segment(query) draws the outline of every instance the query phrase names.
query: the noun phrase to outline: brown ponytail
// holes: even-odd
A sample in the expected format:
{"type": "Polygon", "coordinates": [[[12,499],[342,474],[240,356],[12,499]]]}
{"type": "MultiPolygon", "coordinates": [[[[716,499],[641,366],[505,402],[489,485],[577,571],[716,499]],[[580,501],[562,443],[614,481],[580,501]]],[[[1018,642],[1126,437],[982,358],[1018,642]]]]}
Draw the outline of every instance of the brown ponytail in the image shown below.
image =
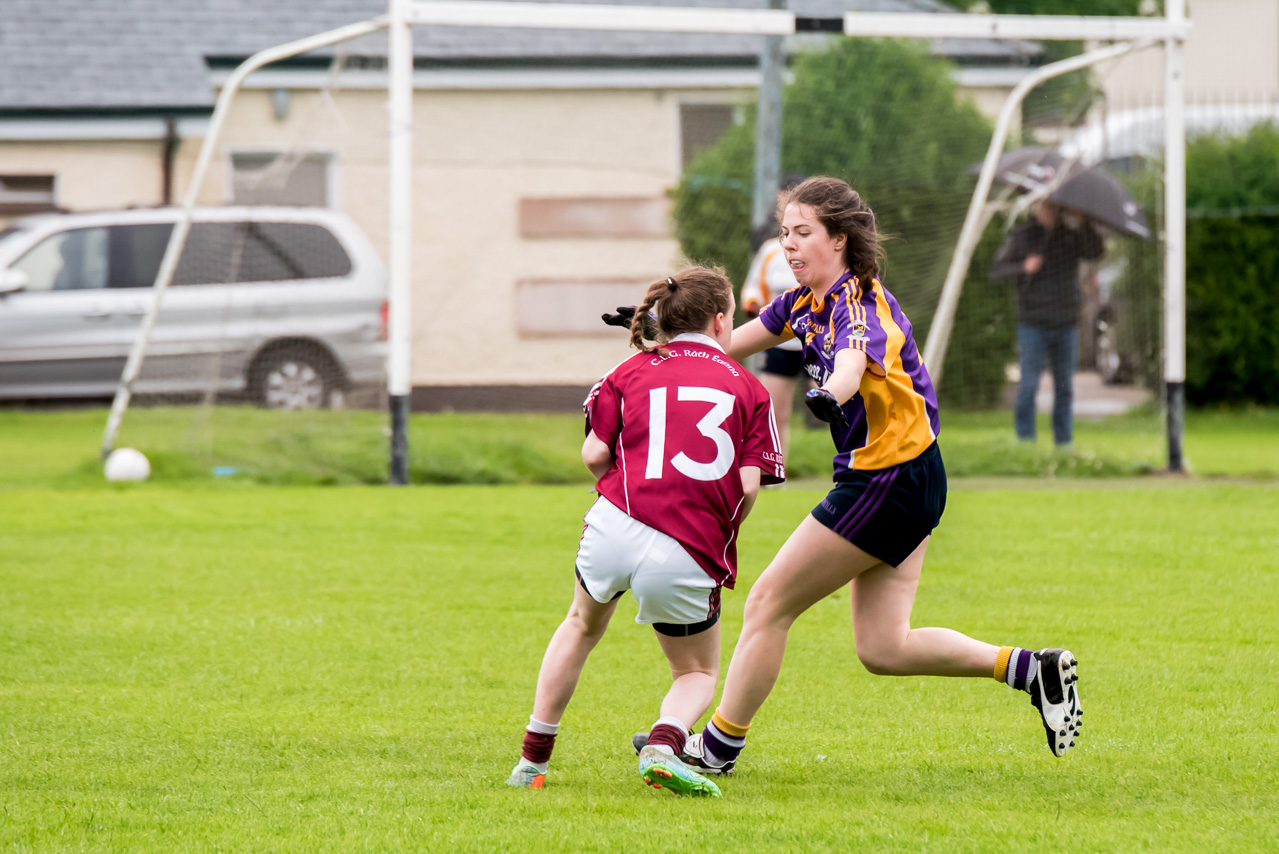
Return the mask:
{"type": "Polygon", "coordinates": [[[732,309],[732,286],[722,269],[693,266],[653,283],[648,288],[642,303],[638,306],[631,327],[631,344],[644,353],[656,352],[665,359],[669,352],[662,345],[680,333],[704,331],[715,316],[720,313],[729,314],[732,309]],[[644,345],[645,319],[656,308],[657,344],[651,347],[644,345]]]}

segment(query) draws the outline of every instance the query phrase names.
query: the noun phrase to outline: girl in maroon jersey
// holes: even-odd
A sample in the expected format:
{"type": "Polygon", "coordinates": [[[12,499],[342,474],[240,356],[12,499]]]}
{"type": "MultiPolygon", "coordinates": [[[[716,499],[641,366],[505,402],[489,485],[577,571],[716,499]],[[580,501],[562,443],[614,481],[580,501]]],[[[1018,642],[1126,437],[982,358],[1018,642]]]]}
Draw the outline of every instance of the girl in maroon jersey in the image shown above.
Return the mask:
{"type": "Polygon", "coordinates": [[[516,787],[541,788],[560,723],[588,655],[602,637],[620,596],[629,589],[639,604],[636,622],[653,625],[674,679],[640,756],[639,770],[647,784],[682,794],[719,796],[717,785],[680,761],[689,725],[701,718],[712,701],[718,674],[720,589],[734,586],[736,575],[736,536],[761,484],[784,479],[783,459],[769,395],[758,381],[725,353],[731,338],[735,303],[731,284],[720,270],[693,267],[651,285],[632,325],[632,343],[640,352],[619,365],[593,387],[585,403],[586,434],[582,460],[596,477],[599,496],[587,515],[575,563],[577,584],[571,609],[549,644],[539,674],[533,711],[525,734],[521,758],[508,782],[516,787]],[[658,343],[649,347],[643,340],[643,319],[655,311],[658,343]]]}

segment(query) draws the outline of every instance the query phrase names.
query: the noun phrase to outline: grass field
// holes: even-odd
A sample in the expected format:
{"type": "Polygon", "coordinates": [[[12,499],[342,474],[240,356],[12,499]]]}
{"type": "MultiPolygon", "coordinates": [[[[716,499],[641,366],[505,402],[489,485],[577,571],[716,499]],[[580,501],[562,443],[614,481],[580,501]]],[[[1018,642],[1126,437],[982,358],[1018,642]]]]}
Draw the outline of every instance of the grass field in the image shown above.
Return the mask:
{"type": "MultiPolygon", "coordinates": [[[[1279,489],[1272,485],[1212,485],[1173,489],[954,490],[926,567],[914,623],[950,625],[993,642],[1069,646],[1079,657],[1087,726],[1075,751],[1053,759],[1028,699],[990,681],[870,677],[856,661],[843,596],[823,601],[795,627],[779,687],[760,715],[738,772],[717,802],[682,801],[640,783],[627,737],[651,723],[667,676],[652,633],[633,624],[634,604],[627,599],[587,670],[564,724],[545,791],[507,789],[544,645],[566,609],[572,585],[571,557],[589,496],[581,486],[270,488],[235,482],[121,487],[36,485],[34,461],[25,484],[13,472],[0,500],[0,849],[4,851],[887,851],[1272,851],[1279,849],[1278,664],[1274,628],[1279,585],[1279,489]]],[[[820,492],[766,491],[743,537],[743,585],[725,598],[725,656],[732,649],[748,584],[820,492]]],[[[7,466],[24,457],[9,441],[0,441],[7,466]]]]}
{"type": "MultiPolygon", "coordinates": [[[[191,408],[131,409],[117,445],[140,448],[150,457],[157,481],[192,483],[234,480],[276,485],[382,484],[387,474],[387,418],[382,412],[358,411],[280,413],[231,406],[208,409],[191,408]]],[[[459,414],[415,415],[410,421],[410,475],[413,482],[427,484],[590,484],[589,476],[580,462],[581,418],[572,414],[459,414]]],[[[1159,414],[1144,412],[1077,424],[1075,448],[1061,453],[1052,447],[1046,423],[1037,446],[1015,442],[1009,413],[946,413],[940,441],[951,477],[1040,477],[1099,479],[1145,476],[1166,468],[1166,446],[1159,414]]],[[[107,410],[101,408],[43,411],[0,408],[0,489],[54,485],[64,488],[103,487],[98,451],[107,410]]],[[[1195,475],[1279,481],[1279,409],[1230,412],[1191,412],[1186,419],[1185,448],[1189,468],[1195,475]]],[[[832,451],[827,431],[805,429],[798,415],[793,422],[788,468],[791,478],[829,480],[832,451]]]]}

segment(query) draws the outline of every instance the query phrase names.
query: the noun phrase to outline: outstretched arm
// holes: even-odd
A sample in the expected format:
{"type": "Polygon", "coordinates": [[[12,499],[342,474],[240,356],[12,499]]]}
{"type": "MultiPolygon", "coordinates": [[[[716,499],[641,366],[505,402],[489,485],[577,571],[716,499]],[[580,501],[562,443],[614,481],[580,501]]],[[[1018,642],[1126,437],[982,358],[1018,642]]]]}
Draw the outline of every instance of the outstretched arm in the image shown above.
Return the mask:
{"type": "Polygon", "coordinates": [[[751,355],[776,346],[788,339],[774,334],[767,329],[759,318],[755,318],[737,327],[733,330],[731,343],[728,352],[729,356],[740,362],[751,355]]]}

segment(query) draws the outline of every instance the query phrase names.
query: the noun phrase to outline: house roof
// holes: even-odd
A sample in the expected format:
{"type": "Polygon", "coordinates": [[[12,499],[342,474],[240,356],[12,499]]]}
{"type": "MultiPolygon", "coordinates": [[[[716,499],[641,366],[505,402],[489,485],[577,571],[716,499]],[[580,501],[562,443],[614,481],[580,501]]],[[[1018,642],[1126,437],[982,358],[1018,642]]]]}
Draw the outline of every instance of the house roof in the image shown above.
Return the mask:
{"type": "MultiPolygon", "coordinates": [[[[236,61],[268,47],[385,13],[385,0],[119,0],[5,0],[0,19],[0,112],[41,113],[209,111],[215,95],[209,73],[209,60],[236,61]]],[[[761,46],[760,36],[415,26],[413,47],[418,64],[499,64],[700,63],[719,65],[753,64],[761,46]]],[[[1024,65],[1040,52],[1036,45],[1022,41],[936,40],[932,49],[960,61],[1024,65]]],[[[837,16],[848,10],[928,13],[955,10],[936,0],[791,0],[789,9],[808,15],[837,16]]],[[[748,8],[766,8],[768,0],[574,0],[593,3],[748,8]]],[[[377,33],[344,46],[344,52],[368,56],[386,55],[386,36],[377,33]]]]}

